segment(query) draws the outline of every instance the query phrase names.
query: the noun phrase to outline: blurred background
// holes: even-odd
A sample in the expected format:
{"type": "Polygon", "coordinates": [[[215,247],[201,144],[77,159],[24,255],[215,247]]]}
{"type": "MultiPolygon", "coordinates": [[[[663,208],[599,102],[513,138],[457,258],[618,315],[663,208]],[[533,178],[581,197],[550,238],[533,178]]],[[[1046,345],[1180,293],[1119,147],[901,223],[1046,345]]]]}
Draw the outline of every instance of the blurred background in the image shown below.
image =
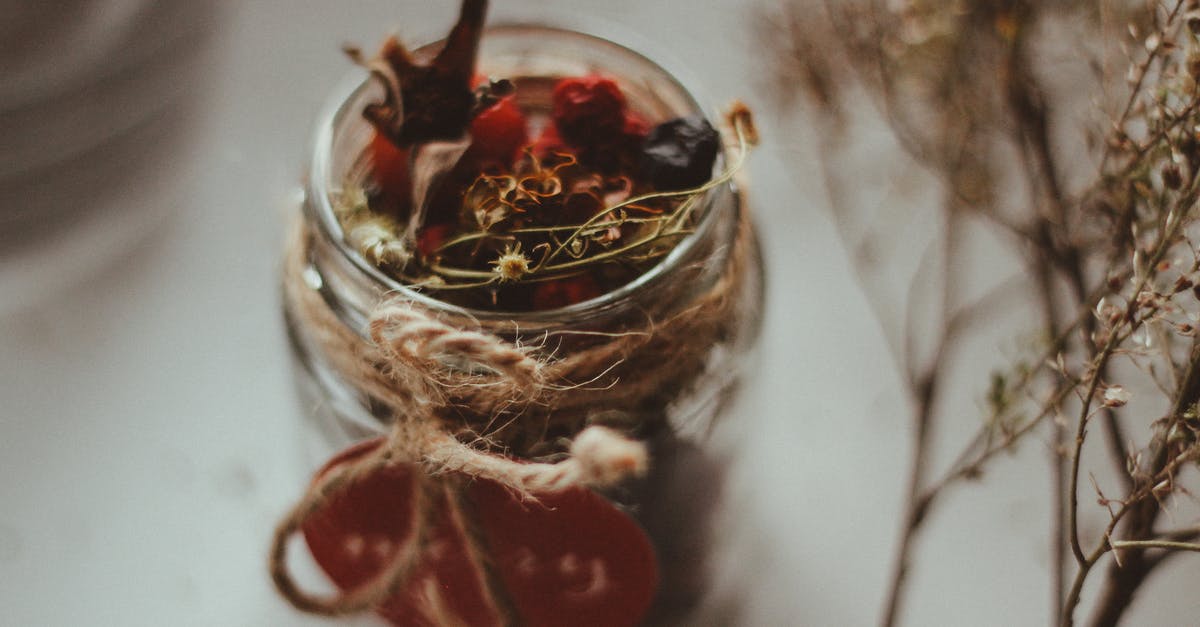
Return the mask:
{"type": "MultiPolygon", "coordinates": [[[[0,515],[0,625],[332,625],[297,614],[275,595],[265,569],[267,542],[276,519],[298,495],[311,470],[301,453],[299,408],[293,396],[277,286],[282,233],[295,203],[315,119],[330,91],[352,68],[338,48],[348,41],[371,47],[391,31],[416,44],[433,39],[453,22],[456,4],[401,0],[220,2],[125,0],[64,0],[52,3],[0,0],[0,515]]],[[[877,622],[893,557],[911,436],[907,399],[893,371],[884,338],[860,290],[829,215],[809,129],[772,95],[779,75],[764,35],[779,2],[720,0],[705,3],[496,0],[492,19],[535,18],[652,44],[651,57],[687,68],[718,106],[740,97],[757,111],[763,144],[751,161],[749,192],[762,231],[771,286],[760,363],[727,420],[743,434],[743,450],[735,463],[725,581],[744,595],[743,625],[868,625],[877,622]]],[[[954,491],[922,535],[902,625],[1045,625],[1050,614],[1044,442],[1034,442],[996,464],[982,481],[954,491]]],[[[1190,576],[1155,583],[1152,597],[1171,603],[1136,603],[1129,625],[1193,624],[1200,606],[1190,576]]],[[[940,436],[950,443],[971,433],[986,378],[969,377],[953,395],[965,410],[940,436]]],[[[897,150],[882,128],[865,128],[855,136],[882,163],[897,150]]],[[[863,193],[884,197],[897,191],[883,168],[861,172],[863,193]]],[[[991,358],[1001,347],[985,342],[971,349],[991,358]]]]}

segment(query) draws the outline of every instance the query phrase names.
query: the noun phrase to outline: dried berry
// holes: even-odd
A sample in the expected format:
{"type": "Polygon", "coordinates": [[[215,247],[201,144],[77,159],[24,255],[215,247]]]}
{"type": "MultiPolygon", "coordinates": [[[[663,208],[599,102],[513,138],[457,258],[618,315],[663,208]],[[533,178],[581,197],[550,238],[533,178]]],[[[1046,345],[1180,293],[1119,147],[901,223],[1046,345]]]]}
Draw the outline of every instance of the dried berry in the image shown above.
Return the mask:
{"type": "Polygon", "coordinates": [[[678,190],[694,187],[709,180],[719,147],[719,135],[707,120],[700,116],[688,116],[664,122],[650,131],[643,144],[640,165],[641,172],[655,188],[662,190],[678,190]]]}
{"type": "Polygon", "coordinates": [[[567,151],[566,143],[559,134],[554,125],[546,125],[538,136],[531,144],[530,149],[534,157],[540,160],[555,152],[562,152],[567,151]]]}
{"type": "Polygon", "coordinates": [[[390,202],[401,204],[406,207],[410,196],[410,179],[408,163],[408,150],[396,147],[388,138],[376,133],[370,145],[369,154],[372,176],[379,193],[387,197],[390,202]]]}
{"type": "Polygon", "coordinates": [[[528,141],[525,116],[518,107],[513,97],[507,97],[481,112],[472,122],[470,130],[473,141],[462,159],[478,164],[481,171],[489,166],[500,166],[506,169],[511,167],[520,150],[528,141]]]}
{"type": "Polygon", "coordinates": [[[563,79],[556,85],[553,94],[553,117],[558,131],[562,138],[579,147],[596,145],[615,135],[620,135],[625,125],[626,99],[617,84],[612,80],[595,76],[563,79]]]}
{"type": "Polygon", "coordinates": [[[635,138],[640,142],[649,134],[650,128],[647,122],[640,115],[633,111],[626,111],[623,121],[621,134],[627,138],[635,138]]]}

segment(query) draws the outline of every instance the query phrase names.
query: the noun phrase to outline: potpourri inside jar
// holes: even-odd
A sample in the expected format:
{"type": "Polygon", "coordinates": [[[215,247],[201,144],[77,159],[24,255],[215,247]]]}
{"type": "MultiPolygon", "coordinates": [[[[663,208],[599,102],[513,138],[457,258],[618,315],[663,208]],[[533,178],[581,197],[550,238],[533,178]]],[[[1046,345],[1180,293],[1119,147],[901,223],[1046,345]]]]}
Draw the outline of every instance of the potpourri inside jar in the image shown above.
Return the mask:
{"type": "MultiPolygon", "coordinates": [[[[702,114],[665,117],[663,111],[639,107],[620,78],[594,70],[580,75],[506,74],[500,79],[476,73],[471,80],[479,110],[454,142],[407,143],[407,138],[389,136],[386,122],[378,122],[353,178],[345,181],[334,210],[346,243],[390,278],[448,303],[474,309],[516,312],[555,309],[588,300],[625,286],[662,260],[679,243],[694,231],[710,188],[729,179],[713,181],[722,136],[702,114]]],[[[353,55],[375,72],[388,57],[387,47],[377,60],[367,63],[356,50],[353,55]]],[[[401,81],[381,78],[384,85],[401,81]]]]}

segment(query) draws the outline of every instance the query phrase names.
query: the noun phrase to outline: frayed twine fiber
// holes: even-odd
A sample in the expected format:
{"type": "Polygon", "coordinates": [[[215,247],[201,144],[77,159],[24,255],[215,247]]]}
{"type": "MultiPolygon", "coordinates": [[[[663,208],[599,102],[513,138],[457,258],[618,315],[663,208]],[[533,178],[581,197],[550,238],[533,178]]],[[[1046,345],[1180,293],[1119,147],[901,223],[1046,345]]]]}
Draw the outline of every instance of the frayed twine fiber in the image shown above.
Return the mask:
{"type": "MultiPolygon", "coordinates": [[[[280,593],[301,611],[330,616],[359,612],[379,605],[407,584],[444,506],[461,528],[491,604],[507,625],[518,623],[511,600],[490,563],[475,520],[456,485],[464,477],[484,478],[502,484],[523,500],[575,487],[606,488],[646,472],[650,461],[646,445],[615,429],[592,423],[594,416],[659,414],[703,374],[713,346],[731,338],[742,318],[753,313],[739,308],[738,291],[753,248],[753,231],[743,211],[725,267],[714,284],[678,312],[640,311],[641,318],[615,333],[571,333],[568,351],[544,338],[536,346],[521,346],[484,331],[461,328],[443,321],[399,297],[383,301],[370,316],[368,343],[336,315],[321,292],[305,284],[312,234],[301,222],[295,227],[285,262],[285,296],[296,324],[310,334],[321,357],[352,386],[391,411],[394,419],[386,441],[364,457],[330,469],[318,479],[276,527],[270,553],[270,573],[280,593]],[[418,464],[425,473],[414,473],[411,509],[415,523],[411,535],[380,574],[354,590],[322,596],[300,589],[287,566],[287,544],[310,517],[353,481],[394,464],[418,464]],[[502,451],[544,452],[566,436],[572,441],[555,462],[518,461],[502,451]]],[[[674,289],[688,288],[685,278],[674,289]]]]}

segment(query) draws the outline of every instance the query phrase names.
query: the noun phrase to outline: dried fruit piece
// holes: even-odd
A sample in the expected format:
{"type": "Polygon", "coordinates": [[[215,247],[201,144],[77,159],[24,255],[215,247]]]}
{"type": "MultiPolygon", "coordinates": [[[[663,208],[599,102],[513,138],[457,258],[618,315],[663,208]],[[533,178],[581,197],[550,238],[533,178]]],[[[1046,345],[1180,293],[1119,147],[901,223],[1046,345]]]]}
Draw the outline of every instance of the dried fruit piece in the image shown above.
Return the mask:
{"type": "Polygon", "coordinates": [[[490,168],[510,169],[522,147],[528,143],[527,122],[525,116],[518,107],[513,97],[506,97],[480,113],[473,121],[470,128],[472,143],[463,157],[464,161],[475,164],[481,172],[490,168]]]}
{"type": "Polygon", "coordinates": [[[667,121],[652,129],[643,143],[640,166],[641,172],[657,190],[681,190],[697,186],[711,179],[713,165],[719,149],[719,135],[707,120],[700,116],[688,116],[667,121]]]}
{"type": "Polygon", "coordinates": [[[559,134],[565,140],[579,147],[592,146],[622,132],[625,122],[626,99],[615,81],[597,76],[575,78],[567,78],[558,82],[553,92],[553,118],[559,134]]]}
{"type": "Polygon", "coordinates": [[[377,191],[388,199],[388,204],[399,205],[399,209],[407,209],[411,195],[410,191],[411,183],[408,162],[408,150],[397,147],[385,137],[376,133],[372,139],[369,150],[371,172],[377,191]]]}
{"type": "Polygon", "coordinates": [[[639,140],[644,139],[648,134],[650,129],[648,124],[643,117],[631,110],[625,113],[622,125],[622,136],[639,140]]]}
{"type": "Polygon", "coordinates": [[[535,140],[531,143],[530,150],[534,158],[542,159],[553,153],[566,151],[567,149],[565,140],[560,136],[556,127],[552,124],[547,124],[541,131],[535,140]]]}
{"type": "MultiPolygon", "coordinates": [[[[465,488],[487,542],[489,553],[524,623],[533,627],[568,625],[584,627],[632,626],[639,623],[654,597],[658,579],[657,563],[647,535],[633,520],[589,489],[577,488],[538,496],[538,502],[523,502],[502,485],[486,480],[473,480],[465,488]]],[[[413,533],[412,498],[415,466],[388,466],[346,487],[303,525],[303,535],[317,563],[340,589],[347,590],[366,584],[402,549],[413,533]]],[[[465,535],[447,512],[438,519],[419,565],[403,587],[378,610],[392,625],[438,625],[429,615],[431,606],[465,625],[491,625],[499,623],[481,588],[482,580],[467,556],[465,535]]],[[[363,458],[383,444],[383,438],[362,442],[339,453],[318,473],[318,477],[338,466],[363,458]]],[[[444,496],[439,496],[439,510],[446,512],[444,496]]]]}

